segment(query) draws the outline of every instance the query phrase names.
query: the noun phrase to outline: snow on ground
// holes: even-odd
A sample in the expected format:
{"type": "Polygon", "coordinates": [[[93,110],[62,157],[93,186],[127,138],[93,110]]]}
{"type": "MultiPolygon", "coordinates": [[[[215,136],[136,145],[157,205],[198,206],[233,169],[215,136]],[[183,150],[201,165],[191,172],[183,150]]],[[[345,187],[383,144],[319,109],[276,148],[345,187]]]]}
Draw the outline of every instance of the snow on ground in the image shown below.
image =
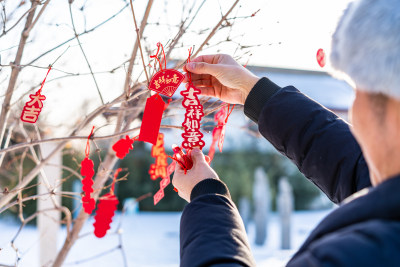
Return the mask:
{"type": "MultiPolygon", "coordinates": [[[[122,241],[129,267],[143,266],[166,267],[179,265],[179,225],[181,213],[158,213],[140,212],[136,214],[123,216],[122,225],[122,241]]],[[[328,214],[330,210],[312,211],[294,212],[292,219],[292,250],[280,250],[280,234],[279,217],[274,212],[269,219],[267,242],[262,246],[254,245],[255,229],[254,224],[249,224],[248,231],[249,239],[252,246],[252,250],[258,266],[284,266],[320,220],[328,214]]],[[[100,239],[94,237],[93,232],[92,220],[86,224],[81,232],[82,236],[73,247],[63,266],[107,267],[112,266],[124,266],[120,249],[111,250],[119,245],[119,235],[115,234],[122,216],[117,215],[112,225],[111,233],[100,239]],[[83,260],[91,258],[88,262],[83,260]]],[[[39,266],[38,233],[35,226],[26,226],[16,240],[15,245],[19,250],[21,259],[19,267],[32,267],[39,266]]],[[[19,225],[5,220],[0,220],[0,267],[3,264],[14,265],[16,254],[9,242],[17,232],[19,225]]],[[[62,246],[62,241],[66,234],[65,227],[60,232],[58,247],[62,246]]]]}

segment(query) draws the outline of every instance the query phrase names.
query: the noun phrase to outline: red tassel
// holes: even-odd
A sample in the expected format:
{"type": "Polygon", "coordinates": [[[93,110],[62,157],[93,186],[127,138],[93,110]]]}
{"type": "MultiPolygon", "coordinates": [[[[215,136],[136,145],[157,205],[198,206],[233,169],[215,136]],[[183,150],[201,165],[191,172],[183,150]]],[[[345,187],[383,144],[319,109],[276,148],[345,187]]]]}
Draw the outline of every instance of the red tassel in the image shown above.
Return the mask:
{"type": "Polygon", "coordinates": [[[115,195],[110,193],[108,193],[101,198],[99,202],[97,212],[95,217],[95,221],[93,225],[95,229],[94,228],[94,233],[96,237],[101,238],[105,236],[107,232],[110,228],[110,225],[116,209],[119,202],[115,195]]]}

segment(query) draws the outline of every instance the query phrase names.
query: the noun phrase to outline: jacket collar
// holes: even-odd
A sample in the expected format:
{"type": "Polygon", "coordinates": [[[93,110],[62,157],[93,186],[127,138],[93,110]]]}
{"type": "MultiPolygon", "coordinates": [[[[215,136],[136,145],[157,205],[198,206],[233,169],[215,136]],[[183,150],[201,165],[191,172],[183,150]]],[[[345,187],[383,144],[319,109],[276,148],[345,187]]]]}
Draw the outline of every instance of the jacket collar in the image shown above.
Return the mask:
{"type": "Polygon", "coordinates": [[[350,199],[345,201],[346,203],[342,205],[327,216],[313,231],[307,239],[299,251],[308,246],[310,242],[321,237],[326,234],[332,232],[349,225],[359,223],[373,219],[392,220],[396,220],[400,221],[400,174],[383,182],[375,187],[371,187],[366,190],[357,192],[355,197],[349,196],[350,199]]]}

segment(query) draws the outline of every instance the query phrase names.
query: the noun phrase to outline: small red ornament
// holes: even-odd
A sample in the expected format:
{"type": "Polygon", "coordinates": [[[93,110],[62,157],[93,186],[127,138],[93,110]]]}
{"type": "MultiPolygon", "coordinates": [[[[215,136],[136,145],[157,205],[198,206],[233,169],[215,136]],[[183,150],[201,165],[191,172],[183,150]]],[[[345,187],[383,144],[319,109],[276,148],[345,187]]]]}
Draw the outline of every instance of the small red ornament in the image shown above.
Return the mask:
{"type": "Polygon", "coordinates": [[[164,110],[165,104],[160,95],[156,94],[147,99],[142,120],[139,137],[138,141],[142,141],[150,143],[154,145],[156,144],[159,131],[161,123],[162,115],[164,110]]]}
{"type": "Polygon", "coordinates": [[[152,78],[149,84],[149,89],[158,93],[171,97],[175,92],[183,80],[184,79],[184,75],[178,71],[173,69],[166,69],[166,62],[164,50],[162,43],[157,43],[157,51],[155,55],[149,57],[154,58],[159,62],[160,70],[152,78]],[[163,59],[164,65],[164,69],[158,57],[158,54],[160,50],[160,46],[164,57],[163,59]]]}
{"type": "Polygon", "coordinates": [[[95,216],[95,221],[93,225],[95,229],[94,228],[94,233],[96,237],[101,238],[105,236],[108,230],[109,228],[110,230],[110,225],[116,209],[119,202],[115,195],[110,193],[109,193],[100,198],[96,215],[95,216]]]}
{"type": "Polygon", "coordinates": [[[90,215],[94,209],[95,207],[95,201],[91,196],[92,191],[93,193],[93,182],[92,178],[94,175],[94,165],[93,161],[89,159],[90,150],[90,146],[89,141],[91,137],[93,134],[94,127],[93,125],[91,132],[88,137],[86,146],[85,151],[85,158],[81,163],[81,169],[80,174],[85,177],[82,181],[82,189],[84,193],[82,197],[82,205],[84,209],[85,212],[90,215]]]}
{"type": "Polygon", "coordinates": [[[31,123],[35,123],[37,120],[40,113],[42,109],[43,105],[42,100],[43,102],[46,98],[45,96],[41,94],[41,92],[47,77],[51,69],[51,65],[50,65],[47,73],[43,81],[42,81],[40,89],[34,94],[30,94],[29,96],[31,100],[25,103],[25,105],[21,114],[20,119],[25,122],[31,123]]]}
{"type": "Polygon", "coordinates": [[[85,212],[90,215],[94,209],[95,207],[95,201],[91,196],[92,191],[93,193],[93,182],[92,178],[94,174],[94,166],[93,161],[86,157],[81,163],[81,175],[85,177],[82,181],[82,189],[85,195],[83,196],[82,197],[82,204],[85,212]]]}
{"type": "Polygon", "coordinates": [[[95,222],[93,223],[94,229],[94,233],[96,237],[101,238],[105,236],[110,226],[111,223],[119,202],[117,198],[114,194],[116,178],[121,170],[121,168],[118,168],[115,173],[111,188],[109,193],[101,197],[99,202],[97,211],[95,217],[95,222]]]}
{"type": "Polygon", "coordinates": [[[323,49],[318,49],[316,56],[318,64],[319,64],[319,66],[323,68],[326,64],[326,58],[325,53],[323,49]]]}
{"type": "Polygon", "coordinates": [[[133,144],[136,138],[135,136],[132,140],[127,134],[125,138],[126,139],[121,139],[115,143],[112,147],[112,149],[116,152],[116,156],[121,159],[122,159],[128,154],[130,149],[133,149],[133,144]]]}

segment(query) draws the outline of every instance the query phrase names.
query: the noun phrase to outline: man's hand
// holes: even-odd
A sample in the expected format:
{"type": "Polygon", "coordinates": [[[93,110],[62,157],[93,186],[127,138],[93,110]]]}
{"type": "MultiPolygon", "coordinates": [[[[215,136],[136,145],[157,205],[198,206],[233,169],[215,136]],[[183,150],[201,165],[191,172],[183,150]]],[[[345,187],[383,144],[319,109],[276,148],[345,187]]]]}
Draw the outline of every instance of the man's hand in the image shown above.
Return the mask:
{"type": "Polygon", "coordinates": [[[236,104],[244,104],[247,97],[250,91],[257,82],[259,78],[235,61],[230,55],[219,54],[215,55],[205,55],[197,57],[183,67],[184,72],[188,72],[185,76],[184,83],[189,81],[188,73],[190,72],[193,85],[200,89],[202,95],[216,97],[227,103],[236,104]]]}
{"type": "Polygon", "coordinates": [[[176,164],[176,167],[172,182],[173,186],[178,189],[178,195],[187,201],[190,202],[190,197],[192,190],[196,184],[203,180],[210,178],[219,179],[217,174],[215,172],[209,165],[206,161],[205,157],[201,150],[197,148],[194,148],[189,155],[193,162],[193,167],[185,174],[183,169],[181,168],[179,164],[176,164]]]}

